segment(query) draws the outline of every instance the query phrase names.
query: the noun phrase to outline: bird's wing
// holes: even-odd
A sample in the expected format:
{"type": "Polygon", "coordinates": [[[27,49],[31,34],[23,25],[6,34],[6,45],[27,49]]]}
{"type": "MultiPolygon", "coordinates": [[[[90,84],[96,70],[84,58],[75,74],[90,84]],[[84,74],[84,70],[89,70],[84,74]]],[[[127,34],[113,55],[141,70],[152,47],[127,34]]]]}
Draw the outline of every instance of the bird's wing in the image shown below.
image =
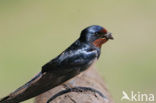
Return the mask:
{"type": "Polygon", "coordinates": [[[42,72],[46,72],[51,71],[56,72],[58,70],[61,70],[62,72],[66,70],[66,68],[68,72],[69,70],[74,68],[81,67],[84,65],[86,65],[90,62],[91,64],[91,61],[97,57],[97,55],[98,55],[96,50],[83,50],[79,49],[81,50],[71,51],[66,51],[62,53],[56,58],[52,60],[46,64],[42,67],[42,72]],[[55,68],[54,70],[54,67],[58,69],[56,70],[55,68]]]}
{"type": "Polygon", "coordinates": [[[5,97],[0,100],[0,103],[17,103],[28,99],[34,97],[55,87],[59,85],[72,78],[78,74],[76,70],[71,68],[75,67],[79,67],[84,65],[86,63],[92,59],[96,57],[96,52],[94,51],[89,51],[91,52],[85,51],[78,51],[73,53],[65,52],[67,53],[63,53],[56,59],[52,60],[52,62],[47,63],[44,67],[43,65],[44,72],[41,72],[31,80],[27,83],[18,89],[16,91],[5,97]],[[62,69],[59,69],[57,68],[61,68],[62,69]],[[55,61],[58,60],[57,62],[55,61]]]}
{"type": "Polygon", "coordinates": [[[90,48],[90,46],[85,44],[81,44],[80,46],[79,42],[76,42],[74,43],[62,53],[59,56],[52,60],[42,67],[42,71],[40,73],[27,83],[18,89],[16,91],[5,97],[0,100],[0,103],[17,103],[28,99],[34,97],[55,87],[74,77],[80,73],[82,71],[76,70],[79,69],[86,69],[90,62],[91,65],[91,61],[96,58],[98,53],[97,52],[95,49],[90,48]]]}

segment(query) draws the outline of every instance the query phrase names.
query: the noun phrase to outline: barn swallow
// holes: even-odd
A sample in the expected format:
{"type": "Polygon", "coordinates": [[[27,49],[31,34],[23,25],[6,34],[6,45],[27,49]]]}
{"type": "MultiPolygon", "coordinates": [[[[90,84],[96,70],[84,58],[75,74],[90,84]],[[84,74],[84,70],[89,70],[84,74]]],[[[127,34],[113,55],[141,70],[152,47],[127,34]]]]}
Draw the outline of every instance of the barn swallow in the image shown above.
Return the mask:
{"type": "Polygon", "coordinates": [[[71,79],[87,69],[99,58],[101,51],[101,46],[110,39],[114,39],[109,31],[108,33],[106,29],[102,27],[97,25],[92,25],[94,26],[90,26],[81,31],[81,35],[80,36],[75,42],[59,55],[55,58],[53,59],[43,66],[42,67],[41,72],[40,72],[31,80],[16,90],[0,100],[0,103],[18,103],[36,96],[49,90],[53,88],[66,82],[66,81],[71,79]]]}

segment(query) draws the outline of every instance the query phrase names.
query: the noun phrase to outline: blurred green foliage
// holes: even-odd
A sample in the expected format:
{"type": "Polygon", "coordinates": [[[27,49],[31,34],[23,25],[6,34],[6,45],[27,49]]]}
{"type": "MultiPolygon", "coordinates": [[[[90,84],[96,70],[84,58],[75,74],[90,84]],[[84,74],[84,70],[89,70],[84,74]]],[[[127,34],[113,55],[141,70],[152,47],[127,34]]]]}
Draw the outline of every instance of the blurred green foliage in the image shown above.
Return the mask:
{"type": "MultiPolygon", "coordinates": [[[[116,103],[121,103],[120,99],[122,95],[122,89],[128,92],[132,91],[139,91],[145,93],[156,93],[156,80],[155,76],[156,68],[156,24],[156,0],[106,0],[63,0],[65,1],[55,0],[2,0],[0,2],[0,97],[2,97],[14,90],[18,87],[26,82],[38,72],[40,71],[42,65],[48,61],[56,56],[66,48],[79,37],[80,31],[84,28],[90,25],[97,24],[105,27],[109,31],[113,33],[115,40],[110,41],[103,45],[102,52],[100,59],[96,65],[98,70],[105,80],[112,95],[116,103]]],[[[33,100],[29,100],[23,103],[31,103],[33,100]]]]}

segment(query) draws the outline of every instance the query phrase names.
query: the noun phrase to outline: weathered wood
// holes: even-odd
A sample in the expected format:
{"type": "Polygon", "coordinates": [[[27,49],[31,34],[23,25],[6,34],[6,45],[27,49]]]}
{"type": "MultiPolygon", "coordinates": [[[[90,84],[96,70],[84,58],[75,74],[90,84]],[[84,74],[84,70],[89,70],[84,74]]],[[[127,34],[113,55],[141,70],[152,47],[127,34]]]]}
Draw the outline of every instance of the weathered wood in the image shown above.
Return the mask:
{"type": "MultiPolygon", "coordinates": [[[[72,92],[59,96],[49,103],[114,103],[110,94],[107,89],[105,84],[103,80],[92,66],[91,68],[83,73],[72,79],[73,85],[72,83],[73,88],[74,86],[89,87],[90,87],[97,90],[103,94],[106,98],[103,98],[98,94],[90,91],[86,92],[72,92]]],[[[46,103],[50,97],[51,97],[57,93],[61,91],[67,89],[62,85],[61,85],[44,93],[40,95],[35,98],[35,103],[46,103]]],[[[71,80],[67,82],[65,83],[68,84],[69,84],[71,80]]]]}

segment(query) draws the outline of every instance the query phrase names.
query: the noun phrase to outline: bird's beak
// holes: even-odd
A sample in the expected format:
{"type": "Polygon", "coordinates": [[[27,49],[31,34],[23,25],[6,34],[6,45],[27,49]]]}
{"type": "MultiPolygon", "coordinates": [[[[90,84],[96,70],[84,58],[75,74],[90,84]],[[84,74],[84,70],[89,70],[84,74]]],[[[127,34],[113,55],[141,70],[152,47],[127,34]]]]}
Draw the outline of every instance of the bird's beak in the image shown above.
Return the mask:
{"type": "Polygon", "coordinates": [[[107,32],[108,33],[103,36],[107,39],[112,39],[113,41],[114,37],[113,39],[112,34],[113,33],[107,32]]]}

